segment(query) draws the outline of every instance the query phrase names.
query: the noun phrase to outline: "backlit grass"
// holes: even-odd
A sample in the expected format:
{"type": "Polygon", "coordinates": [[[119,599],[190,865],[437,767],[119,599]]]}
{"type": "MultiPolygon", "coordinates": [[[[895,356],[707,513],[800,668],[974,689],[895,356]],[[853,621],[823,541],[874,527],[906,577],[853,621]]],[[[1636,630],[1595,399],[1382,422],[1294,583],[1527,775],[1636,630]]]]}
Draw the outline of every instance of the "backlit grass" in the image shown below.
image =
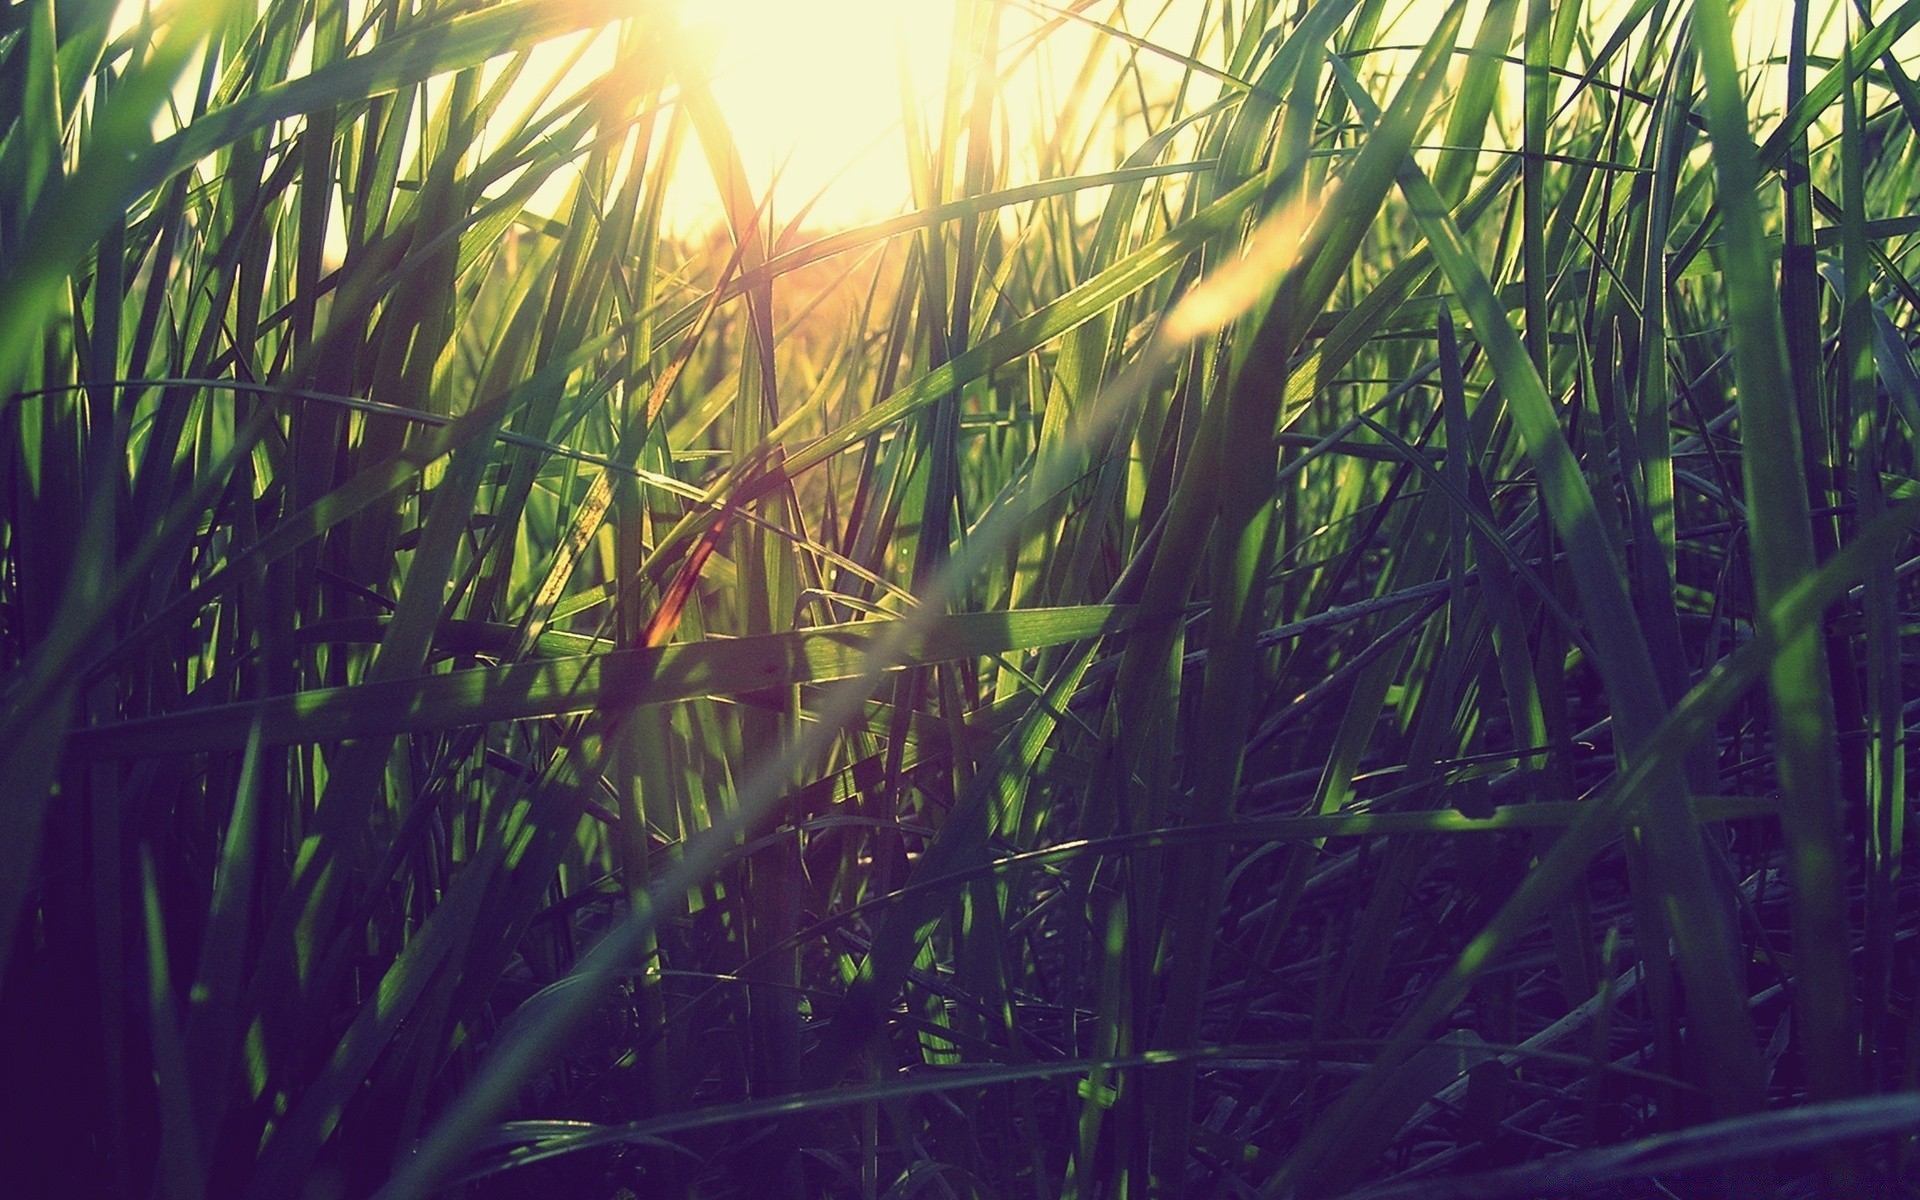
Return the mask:
{"type": "Polygon", "coordinates": [[[1910,76],[1920,4],[1783,5],[1780,53],[1762,62],[1727,3],[1180,4],[957,1],[951,46],[906,46],[902,215],[837,228],[755,181],[701,39],[652,0],[182,0],[167,6],[23,0],[0,11],[0,1174],[24,1195],[1105,1197],[1423,1195],[1480,1169],[1536,1192],[1672,1172],[1812,1172],[1839,1190],[1910,1171],[1920,1025],[1907,811],[1920,328],[1920,93],[1910,76]],[[675,197],[712,192],[712,221],[684,230],[675,197]]]}

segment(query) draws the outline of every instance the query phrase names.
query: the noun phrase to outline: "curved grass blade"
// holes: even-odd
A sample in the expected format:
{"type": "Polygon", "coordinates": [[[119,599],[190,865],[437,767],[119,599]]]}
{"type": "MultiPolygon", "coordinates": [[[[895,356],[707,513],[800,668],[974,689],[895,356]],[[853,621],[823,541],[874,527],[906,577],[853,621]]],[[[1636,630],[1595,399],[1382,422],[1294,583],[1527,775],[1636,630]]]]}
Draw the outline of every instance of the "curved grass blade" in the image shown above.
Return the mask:
{"type": "MultiPolygon", "coordinates": [[[[867,655],[915,625],[910,619],[866,621],[816,629],[526,662],[303,692],[74,731],[69,752],[90,757],[134,757],[242,747],[256,721],[265,743],[327,742],[590,712],[609,703],[662,704],[708,696],[737,696],[773,688],[850,679],[862,674],[867,655]]],[[[897,668],[1034,649],[1080,640],[1125,623],[1127,612],[1108,605],[1066,609],[958,614],[943,619],[905,647],[897,668]]]]}
{"type": "Polygon", "coordinates": [[[1677,769],[1693,746],[1712,734],[1715,723],[1766,676],[1779,649],[1830,606],[1841,599],[1920,524],[1920,501],[1909,501],[1864,528],[1828,562],[1785,594],[1756,624],[1755,637],[1719,663],[1672,709],[1626,768],[1601,794],[1580,805],[1580,814],[1531,869],[1516,890],[1459,957],[1447,975],[1397,1025],[1366,1076],[1350,1086],[1303,1139],[1294,1159],[1263,1187],[1263,1196],[1295,1196],[1316,1158],[1344,1142],[1351,1126],[1368,1122],[1372,1093],[1389,1081],[1394,1067],[1417,1051],[1469,993],[1473,981],[1518,941],[1585,869],[1588,863],[1651,805],[1663,802],[1660,776],[1677,769]]]}

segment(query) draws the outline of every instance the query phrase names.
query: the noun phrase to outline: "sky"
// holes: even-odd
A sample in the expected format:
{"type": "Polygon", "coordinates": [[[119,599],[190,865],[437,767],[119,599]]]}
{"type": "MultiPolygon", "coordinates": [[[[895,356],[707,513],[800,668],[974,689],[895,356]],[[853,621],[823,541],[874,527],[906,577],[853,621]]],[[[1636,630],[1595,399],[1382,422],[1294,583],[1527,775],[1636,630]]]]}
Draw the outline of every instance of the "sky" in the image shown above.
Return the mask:
{"type": "MultiPolygon", "coordinates": [[[[781,168],[775,218],[819,195],[814,212],[822,224],[847,224],[900,212],[909,202],[904,140],[900,134],[901,90],[896,51],[903,41],[913,49],[912,68],[924,97],[931,97],[944,74],[943,57],[950,43],[954,0],[681,0],[684,19],[708,32],[721,48],[716,97],[729,120],[756,188],[762,190],[781,168]]],[[[1056,34],[1004,94],[1003,112],[1014,148],[1029,143],[1046,104],[1036,98],[1065,93],[1095,33],[1078,26],[1056,34]]],[[[1154,28],[1160,40],[1189,37],[1203,11],[1219,12],[1218,0],[1126,0],[1116,7],[1136,34],[1154,28]]],[[[1784,51],[1786,0],[1747,0],[1737,25],[1737,46],[1752,64],[1784,51]]],[[[699,177],[678,180],[669,218],[677,226],[698,223],[714,204],[713,188],[699,177]]],[[[1394,41],[1413,41],[1433,26],[1445,0],[1409,0],[1394,41]]],[[[1005,11],[1010,44],[1033,25],[1044,5],[1012,0],[1005,11]]],[[[1485,4],[1475,3],[1461,38],[1465,46],[1485,4]]],[[[1115,0],[1101,0],[1088,11],[1107,19],[1116,11],[1115,0]]]]}
{"type": "MultiPolygon", "coordinates": [[[[908,95],[929,106],[945,81],[957,0],[647,0],[677,6],[681,22],[717,54],[714,91],[758,195],[779,178],[771,211],[781,225],[811,203],[809,225],[832,228],[903,212],[912,202],[901,116],[908,95]]],[[[1036,173],[1019,156],[1047,134],[1052,116],[1100,33],[1071,21],[1026,55],[1032,32],[1065,0],[1004,0],[1002,63],[1021,62],[999,98],[1006,147],[1017,182],[1036,173]]],[[[1095,0],[1086,11],[1158,42],[1185,42],[1206,13],[1217,27],[1220,6],[1245,0],[1095,0]]],[[[716,218],[716,194],[694,141],[688,138],[668,203],[667,223],[674,232],[692,233],[716,218]]],[[[1737,25],[1737,46],[1751,64],[1785,51],[1784,15],[1792,0],[1746,0],[1737,25]]],[[[1393,40],[1411,43],[1432,27],[1446,0],[1407,0],[1393,40]]],[[[134,20],[145,0],[120,0],[122,25],[134,20]]],[[[1484,2],[1475,2],[1461,43],[1468,44],[1484,2]]],[[[533,203],[557,208],[561,188],[533,203]]],[[[1108,64],[1118,63],[1122,49],[1108,41],[1108,64]]],[[[1816,0],[1816,13],[1835,7],[1834,0],[1816,0]]],[[[1909,38],[1902,50],[1920,51],[1920,38],[1909,38]]],[[[1893,0],[1872,0],[1874,9],[1889,8],[1893,0]]]]}
{"type": "MultiPolygon", "coordinates": [[[[682,0],[682,19],[718,44],[716,98],[732,129],[757,190],[779,175],[775,219],[790,215],[810,200],[821,224],[845,224],[899,212],[911,199],[901,114],[909,96],[931,109],[946,79],[955,33],[955,0],[682,0]]],[[[1002,92],[1002,104],[1011,146],[1028,144],[1041,121],[1039,88],[1058,94],[1069,86],[1096,34],[1076,24],[1049,37],[1002,92]]],[[[698,220],[700,206],[712,204],[712,189],[693,179],[680,188],[670,218],[698,220]]],[[[1004,14],[1003,45],[1017,48],[1041,19],[1015,3],[1004,14]]],[[[1145,14],[1147,6],[1135,2],[1129,9],[1145,14]]],[[[1174,7],[1196,7],[1185,0],[1175,0],[1174,7]]]]}

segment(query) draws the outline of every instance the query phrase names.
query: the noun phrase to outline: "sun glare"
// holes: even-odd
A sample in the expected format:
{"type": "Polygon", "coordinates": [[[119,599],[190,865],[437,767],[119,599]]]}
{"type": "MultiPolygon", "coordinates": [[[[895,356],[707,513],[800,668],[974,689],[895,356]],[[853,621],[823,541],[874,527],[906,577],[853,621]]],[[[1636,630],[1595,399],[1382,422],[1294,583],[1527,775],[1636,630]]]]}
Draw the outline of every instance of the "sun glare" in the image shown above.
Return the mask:
{"type": "Polygon", "coordinates": [[[909,191],[898,130],[907,93],[925,100],[940,83],[953,34],[954,0],[681,0],[681,18],[696,40],[716,47],[714,91],[758,196],[777,179],[773,215],[783,223],[812,201],[809,223],[843,224],[895,211],[907,201],[909,191]]]}

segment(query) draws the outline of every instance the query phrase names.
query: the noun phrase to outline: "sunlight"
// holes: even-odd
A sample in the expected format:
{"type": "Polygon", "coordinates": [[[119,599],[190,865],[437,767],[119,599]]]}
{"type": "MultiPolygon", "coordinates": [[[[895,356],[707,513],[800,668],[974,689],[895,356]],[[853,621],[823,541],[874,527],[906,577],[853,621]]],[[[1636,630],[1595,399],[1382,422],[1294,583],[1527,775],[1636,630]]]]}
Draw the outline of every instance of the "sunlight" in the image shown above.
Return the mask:
{"type": "MultiPolygon", "coordinates": [[[[900,148],[903,61],[921,100],[929,99],[942,80],[953,31],[953,0],[682,0],[682,21],[702,40],[711,39],[718,53],[714,90],[757,193],[778,177],[774,217],[788,221],[818,195],[809,224],[841,225],[896,211],[908,200],[908,182],[900,148]]],[[[708,189],[687,189],[709,204],[708,189]]]]}

